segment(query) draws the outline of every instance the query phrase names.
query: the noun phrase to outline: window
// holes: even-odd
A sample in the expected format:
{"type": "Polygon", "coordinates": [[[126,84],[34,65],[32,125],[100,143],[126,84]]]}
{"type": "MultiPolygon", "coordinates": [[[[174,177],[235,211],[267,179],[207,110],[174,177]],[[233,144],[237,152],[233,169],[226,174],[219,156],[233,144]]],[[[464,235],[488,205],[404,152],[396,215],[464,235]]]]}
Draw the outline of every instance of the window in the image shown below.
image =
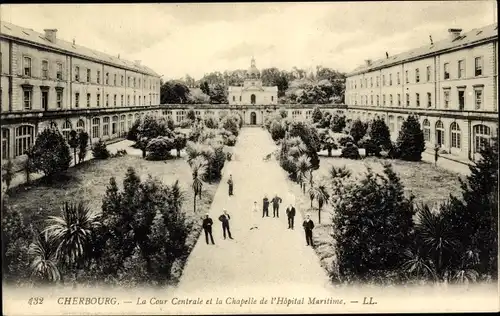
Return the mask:
{"type": "Polygon", "coordinates": [[[101,94],[97,93],[96,98],[96,106],[99,107],[100,105],[100,95],[101,94]]]}
{"type": "Polygon", "coordinates": [[[398,106],[401,106],[401,94],[398,94],[397,97],[398,106]]]}
{"type": "Polygon", "coordinates": [[[66,120],[63,124],[61,130],[61,132],[63,136],[67,143],[69,141],[70,133],[72,129],[72,125],[70,121],[66,120]]]}
{"type": "Polygon", "coordinates": [[[383,106],[386,106],[386,96],[384,93],[383,98],[383,106]]]}
{"type": "Polygon", "coordinates": [[[136,100],[136,95],[134,95],[133,98],[133,105],[137,105],[136,100]]]}
{"type": "Polygon", "coordinates": [[[420,94],[418,93],[416,93],[416,106],[419,107],[420,105],[420,94]]]}
{"type": "Polygon", "coordinates": [[[451,133],[450,137],[451,143],[451,147],[454,148],[460,149],[461,147],[461,132],[459,126],[456,122],[453,122],[450,127],[450,133],[451,133]]]}
{"type": "Polygon", "coordinates": [[[407,69],[405,72],[405,81],[408,85],[409,81],[409,74],[407,69]]]}
{"type": "MultiPolygon", "coordinates": [[[[240,96],[239,99],[240,103],[242,100],[242,96],[240,96]]],[[[150,104],[151,106],[151,101],[150,104]]]]}
{"type": "Polygon", "coordinates": [[[133,81],[133,86],[135,89],[136,85],[136,79],[134,76],[133,81]]]}
{"type": "Polygon", "coordinates": [[[48,101],[49,97],[48,94],[48,90],[44,89],[42,90],[41,91],[41,106],[43,110],[48,110],[48,101]]]}
{"type": "Polygon", "coordinates": [[[115,87],[117,84],[117,76],[118,75],[114,74],[114,78],[113,83],[115,87]]]}
{"type": "Polygon", "coordinates": [[[393,104],[393,96],[394,95],[390,94],[390,105],[392,108],[393,104]]]}
{"type": "Polygon", "coordinates": [[[57,72],[56,77],[58,80],[62,80],[63,78],[63,67],[62,63],[57,63],[57,72]]]}
{"type": "Polygon", "coordinates": [[[100,136],[100,119],[98,118],[93,118],[92,121],[92,138],[99,138],[100,136]]]}
{"type": "Polygon", "coordinates": [[[103,136],[109,136],[109,128],[110,118],[108,117],[104,117],[103,120],[103,136]]]}
{"type": "Polygon", "coordinates": [[[388,118],[388,124],[389,130],[392,134],[394,131],[394,117],[391,115],[389,115],[388,118]]]}
{"type": "Polygon", "coordinates": [[[423,124],[422,123],[423,127],[424,140],[428,142],[430,142],[430,123],[428,119],[424,119],[423,124]]]}
{"type": "Polygon", "coordinates": [[[125,76],[121,75],[121,86],[125,85],[124,84],[124,77],[125,76]]]}
{"type": "Polygon", "coordinates": [[[370,95],[370,105],[374,106],[373,105],[373,95],[370,95]]]}
{"type": "Polygon", "coordinates": [[[475,76],[481,76],[482,74],[482,70],[483,66],[482,57],[476,57],[475,60],[475,76]]]}
{"type": "Polygon", "coordinates": [[[97,74],[97,83],[100,84],[100,81],[101,73],[98,69],[97,74]]]}
{"type": "Polygon", "coordinates": [[[371,77],[370,80],[370,86],[373,87],[373,77],[371,77]]]}
{"type": "Polygon", "coordinates": [[[432,107],[432,97],[431,93],[428,92],[427,95],[427,107],[432,107]]]}
{"type": "Polygon", "coordinates": [[[130,95],[127,95],[127,106],[130,106],[130,95]]]}
{"type": "Polygon", "coordinates": [[[76,82],[79,82],[79,77],[80,79],[79,74],[80,70],[78,66],[75,66],[75,77],[74,77],[76,82]]]}
{"type": "Polygon", "coordinates": [[[177,123],[178,123],[184,120],[185,118],[185,111],[181,110],[182,111],[177,111],[176,114],[176,119],[177,123]]]}
{"type": "Polygon", "coordinates": [[[124,96],[122,95],[120,96],[121,100],[121,106],[124,106],[124,96]]]}
{"type": "Polygon", "coordinates": [[[380,96],[378,95],[376,96],[377,106],[381,105],[380,104],[380,96]]]}
{"type": "Polygon", "coordinates": [[[415,69],[415,82],[417,83],[421,82],[420,81],[419,69],[417,69],[419,68],[415,69]]]}
{"type": "Polygon", "coordinates": [[[445,80],[450,78],[449,67],[449,63],[445,63],[443,69],[444,67],[444,78],[445,80]]]}
{"type": "Polygon", "coordinates": [[[490,128],[484,125],[480,124],[479,125],[475,125],[473,128],[474,148],[474,152],[476,153],[480,152],[482,148],[488,144],[489,144],[491,139],[491,135],[490,128]]]}
{"type": "Polygon", "coordinates": [[[360,81],[360,88],[363,88],[363,83],[361,77],[359,81],[360,81]]]}
{"type": "Polygon", "coordinates": [[[105,106],[108,107],[109,105],[109,94],[106,94],[105,106]]]}
{"type": "Polygon", "coordinates": [[[389,74],[389,85],[392,86],[392,74],[389,74]]]}
{"type": "Polygon", "coordinates": [[[83,119],[79,119],[76,126],[76,130],[77,132],[81,132],[85,130],[85,123],[83,119]]]}
{"type": "Polygon", "coordinates": [[[429,66],[427,66],[426,71],[426,81],[429,82],[431,81],[431,67],[429,66]]]}
{"type": "Polygon", "coordinates": [[[410,105],[410,95],[408,92],[406,95],[406,107],[409,107],[410,105]]]}
{"type": "Polygon", "coordinates": [[[459,60],[458,63],[458,78],[464,78],[465,76],[465,60],[459,60]]]}
{"type": "Polygon", "coordinates": [[[23,60],[23,75],[26,76],[31,77],[31,58],[29,57],[24,57],[23,60]]]}
{"type": "Polygon", "coordinates": [[[397,72],[397,85],[400,85],[400,74],[401,73],[397,72]]]}
{"type": "Polygon", "coordinates": [[[450,103],[450,91],[449,89],[445,89],[444,92],[444,108],[448,108],[450,103]]]}
{"type": "Polygon", "coordinates": [[[56,90],[56,103],[58,109],[62,108],[63,98],[63,93],[61,89],[57,89],[59,90],[56,90]]]}
{"type": "Polygon", "coordinates": [[[382,85],[385,86],[386,84],[385,75],[383,75],[382,78],[382,85]]]}
{"type": "Polygon", "coordinates": [[[108,85],[109,85],[109,73],[106,73],[105,76],[105,84],[108,85]]]}
{"type": "Polygon", "coordinates": [[[404,118],[401,116],[398,116],[397,119],[396,126],[398,134],[401,129],[404,121],[404,118]]]}
{"type": "Polygon", "coordinates": [[[465,89],[459,89],[458,92],[459,109],[462,110],[465,108],[465,89]]]}
{"type": "Polygon", "coordinates": [[[274,96],[271,96],[271,100],[273,103],[274,99],[274,96]]]}
{"type": "Polygon", "coordinates": [[[129,129],[132,127],[133,123],[133,115],[131,114],[129,114],[127,118],[127,125],[129,129]]]}
{"type": "Polygon", "coordinates": [[[113,101],[113,106],[116,107],[117,105],[117,96],[115,93],[113,101]]]}
{"type": "Polygon", "coordinates": [[[440,146],[445,144],[444,130],[444,126],[442,122],[443,121],[438,120],[436,123],[435,130],[436,128],[436,144],[440,146]]]}
{"type": "Polygon", "coordinates": [[[79,106],[79,98],[80,94],[78,92],[76,93],[75,94],[75,107],[78,108],[79,106]]]}
{"type": "Polygon", "coordinates": [[[87,71],[86,78],[86,82],[89,83],[91,82],[91,70],[89,69],[85,70],[87,71]]]}
{"type": "Polygon", "coordinates": [[[10,158],[10,130],[6,128],[3,128],[1,129],[2,133],[2,153],[1,151],[2,157],[1,155],[2,160],[5,160],[10,158]]]}
{"type": "Polygon", "coordinates": [[[44,79],[48,79],[48,65],[49,67],[48,61],[44,60],[43,62],[42,60],[42,78],[44,79]]]}
{"type": "Polygon", "coordinates": [[[126,130],[125,126],[126,122],[126,114],[125,116],[124,114],[120,116],[120,134],[123,135],[125,134],[125,130],[126,130]]]}
{"type": "Polygon", "coordinates": [[[475,109],[481,109],[482,105],[483,92],[482,89],[479,88],[474,90],[475,100],[475,109]]]}
{"type": "Polygon", "coordinates": [[[32,126],[26,125],[22,125],[16,128],[15,137],[15,155],[16,157],[24,154],[24,152],[30,148],[33,144],[34,133],[34,129],[32,126]]]}
{"type": "Polygon", "coordinates": [[[23,100],[24,110],[31,110],[32,108],[32,89],[30,88],[26,88],[28,89],[23,89],[23,100]]]}
{"type": "Polygon", "coordinates": [[[86,104],[87,102],[87,107],[90,107],[90,103],[91,95],[90,93],[87,93],[87,97],[86,104]]]}
{"type": "Polygon", "coordinates": [[[118,116],[114,115],[116,116],[113,116],[112,121],[111,130],[111,134],[114,135],[118,133],[118,116]]]}

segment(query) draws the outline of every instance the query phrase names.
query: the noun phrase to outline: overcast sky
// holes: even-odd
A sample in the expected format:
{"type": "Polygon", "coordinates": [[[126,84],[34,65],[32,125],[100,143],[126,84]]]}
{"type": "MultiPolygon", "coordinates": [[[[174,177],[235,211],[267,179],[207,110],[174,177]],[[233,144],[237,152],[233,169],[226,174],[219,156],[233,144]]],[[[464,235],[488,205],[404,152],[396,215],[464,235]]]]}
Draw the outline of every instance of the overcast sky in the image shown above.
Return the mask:
{"type": "Polygon", "coordinates": [[[2,20],[42,32],[44,28],[58,28],[57,36],[68,41],[74,40],[81,45],[132,60],[140,60],[167,79],[184,77],[187,73],[197,79],[209,72],[248,68],[253,54],[259,69],[273,66],[289,70],[293,67],[306,68],[321,65],[348,72],[354,69],[366,59],[377,59],[385,56],[385,52],[396,54],[405,50],[428,44],[430,33],[435,41],[446,36],[448,27],[460,27],[465,31],[497,22],[496,1],[453,1],[407,2],[260,3],[198,4],[193,3],[173,4],[152,4],[100,5],[96,4],[64,5],[2,5],[0,9],[2,20]]]}

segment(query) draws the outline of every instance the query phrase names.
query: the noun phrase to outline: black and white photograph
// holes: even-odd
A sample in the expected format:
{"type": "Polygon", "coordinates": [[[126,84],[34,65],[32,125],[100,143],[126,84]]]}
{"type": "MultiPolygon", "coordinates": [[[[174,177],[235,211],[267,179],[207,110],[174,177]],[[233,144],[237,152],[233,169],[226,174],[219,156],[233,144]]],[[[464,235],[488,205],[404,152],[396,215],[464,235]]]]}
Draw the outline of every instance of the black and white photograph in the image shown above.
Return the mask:
{"type": "Polygon", "coordinates": [[[284,2],[0,4],[0,72],[2,255],[2,305],[4,315],[35,315],[302,314],[474,312],[499,312],[498,245],[498,29],[497,2],[492,0],[461,1],[394,1],[284,2]]]}

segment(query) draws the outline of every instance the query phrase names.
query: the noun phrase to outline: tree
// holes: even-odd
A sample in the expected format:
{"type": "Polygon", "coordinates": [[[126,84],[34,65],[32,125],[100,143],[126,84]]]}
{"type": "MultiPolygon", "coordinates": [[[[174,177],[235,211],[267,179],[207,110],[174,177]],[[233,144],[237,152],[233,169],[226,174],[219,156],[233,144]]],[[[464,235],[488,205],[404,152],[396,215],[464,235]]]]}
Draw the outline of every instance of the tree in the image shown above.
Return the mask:
{"type": "Polygon", "coordinates": [[[190,109],[187,114],[187,118],[192,121],[195,121],[196,119],[196,114],[194,110],[192,109],[190,109]]]}
{"type": "Polygon", "coordinates": [[[345,116],[334,115],[331,120],[330,128],[333,132],[337,133],[341,133],[345,127],[346,125],[346,123],[345,116]]]}
{"type": "Polygon", "coordinates": [[[425,144],[424,135],[422,130],[420,124],[415,116],[411,115],[403,122],[398,138],[397,143],[397,147],[400,153],[401,159],[409,161],[420,161],[422,157],[422,153],[425,149],[425,144]]]}
{"type": "Polygon", "coordinates": [[[56,282],[62,279],[56,256],[56,248],[46,232],[40,233],[33,231],[34,240],[29,247],[28,253],[30,257],[30,267],[33,275],[43,282],[56,282]]]}
{"type": "Polygon", "coordinates": [[[306,186],[305,182],[307,178],[307,174],[308,174],[312,167],[312,165],[309,157],[305,155],[301,155],[297,160],[296,165],[297,174],[297,178],[303,192],[305,193],[305,186],[306,186]]]}
{"type": "Polygon", "coordinates": [[[211,87],[210,92],[209,94],[211,103],[221,104],[226,103],[228,103],[227,98],[227,94],[226,87],[222,84],[218,83],[220,84],[216,84],[211,87]]]}
{"type": "Polygon", "coordinates": [[[133,141],[137,141],[137,137],[138,129],[141,123],[141,119],[140,118],[135,120],[127,135],[127,139],[133,141]]]}
{"type": "Polygon", "coordinates": [[[392,144],[390,137],[390,132],[388,127],[385,122],[382,118],[375,118],[371,123],[369,135],[371,139],[376,145],[383,149],[390,149],[392,144]]]}
{"type": "Polygon", "coordinates": [[[230,115],[226,116],[221,120],[221,125],[225,130],[230,131],[233,135],[238,136],[239,132],[239,129],[238,118],[234,116],[230,115]]]}
{"type": "Polygon", "coordinates": [[[93,147],[92,145],[92,152],[94,159],[108,159],[111,155],[105,143],[100,139],[99,139],[97,143],[94,143],[93,147]]]}
{"type": "Polygon", "coordinates": [[[87,132],[83,131],[81,131],[79,132],[78,141],[78,146],[79,150],[78,154],[79,158],[79,163],[83,162],[85,158],[87,153],[88,147],[89,136],[87,132]]]}
{"type": "Polygon", "coordinates": [[[289,136],[292,137],[299,136],[307,148],[307,155],[310,159],[311,167],[314,171],[319,168],[319,159],[317,153],[321,147],[321,143],[318,132],[315,128],[304,122],[292,122],[289,127],[289,136]]]}
{"type": "Polygon", "coordinates": [[[200,86],[200,88],[204,94],[209,95],[210,95],[210,88],[207,81],[204,81],[200,86]]]}
{"type": "Polygon", "coordinates": [[[150,140],[147,145],[145,151],[149,153],[147,158],[151,160],[164,160],[170,157],[171,150],[174,149],[175,142],[174,139],[164,136],[160,136],[150,140]]]}
{"type": "Polygon", "coordinates": [[[189,89],[184,83],[176,81],[170,81],[165,82],[161,87],[160,94],[161,104],[181,104],[186,103],[189,98],[189,89]]]}
{"type": "Polygon", "coordinates": [[[319,108],[317,107],[316,106],[313,110],[312,115],[312,119],[313,123],[317,123],[320,122],[323,116],[323,114],[319,108]]]}
{"type": "Polygon", "coordinates": [[[74,149],[73,150],[73,157],[74,165],[78,164],[77,163],[77,159],[76,158],[77,154],[77,150],[79,142],[78,138],[78,134],[75,130],[71,130],[69,136],[68,145],[69,143],[70,148],[74,149]]]}
{"type": "Polygon", "coordinates": [[[176,133],[174,138],[173,141],[173,147],[176,149],[177,153],[177,157],[180,157],[180,151],[186,147],[187,141],[186,135],[183,133],[176,133]]]}
{"type": "Polygon", "coordinates": [[[33,157],[32,161],[34,170],[42,172],[51,179],[55,175],[67,170],[69,167],[71,160],[71,156],[69,148],[64,138],[59,131],[51,128],[47,128],[40,133],[35,142],[32,153],[33,157]]]}
{"type": "Polygon", "coordinates": [[[358,119],[352,123],[350,131],[350,135],[352,136],[355,143],[358,144],[359,141],[365,136],[368,126],[366,123],[364,123],[358,119]]]}
{"type": "Polygon", "coordinates": [[[330,197],[327,188],[324,184],[320,184],[320,185],[311,187],[314,189],[313,193],[314,197],[316,200],[318,204],[318,223],[321,223],[321,211],[324,204],[328,204],[328,201],[330,197]]]}

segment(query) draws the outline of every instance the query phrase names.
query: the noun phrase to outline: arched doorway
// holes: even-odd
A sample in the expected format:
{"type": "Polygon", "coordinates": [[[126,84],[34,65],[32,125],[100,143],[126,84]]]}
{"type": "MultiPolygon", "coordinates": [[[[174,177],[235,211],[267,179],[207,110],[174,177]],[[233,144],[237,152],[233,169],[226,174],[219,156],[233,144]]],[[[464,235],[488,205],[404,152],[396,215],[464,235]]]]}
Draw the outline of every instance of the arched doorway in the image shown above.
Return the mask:
{"type": "Polygon", "coordinates": [[[255,94],[252,94],[251,97],[251,104],[255,104],[256,102],[256,98],[255,94]]]}
{"type": "Polygon", "coordinates": [[[256,113],[255,112],[251,112],[250,117],[250,124],[252,125],[256,125],[257,123],[256,113]]]}

